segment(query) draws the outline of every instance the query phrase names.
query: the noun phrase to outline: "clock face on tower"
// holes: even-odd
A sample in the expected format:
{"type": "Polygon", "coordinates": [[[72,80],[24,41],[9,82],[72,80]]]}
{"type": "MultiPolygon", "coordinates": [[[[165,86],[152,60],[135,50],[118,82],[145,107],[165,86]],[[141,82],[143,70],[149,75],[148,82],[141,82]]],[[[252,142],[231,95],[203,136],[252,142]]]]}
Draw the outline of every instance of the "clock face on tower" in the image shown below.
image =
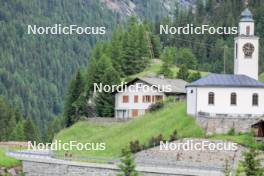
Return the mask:
{"type": "Polygon", "coordinates": [[[255,49],[253,44],[251,43],[247,43],[243,46],[243,50],[245,57],[252,57],[252,55],[254,51],[254,49],[255,49]]]}

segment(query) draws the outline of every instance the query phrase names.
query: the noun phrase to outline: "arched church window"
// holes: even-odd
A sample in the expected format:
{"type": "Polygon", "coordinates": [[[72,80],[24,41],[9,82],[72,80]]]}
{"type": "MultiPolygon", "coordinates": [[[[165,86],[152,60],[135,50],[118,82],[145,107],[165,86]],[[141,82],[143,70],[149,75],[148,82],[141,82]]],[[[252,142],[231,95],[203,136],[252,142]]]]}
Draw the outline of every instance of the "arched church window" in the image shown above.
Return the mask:
{"type": "Polygon", "coordinates": [[[250,26],[247,26],[246,29],[246,35],[250,35],[250,26]]]}
{"type": "Polygon", "coordinates": [[[258,106],[258,94],[254,93],[252,97],[252,105],[254,106],[258,106]]]}
{"type": "Polygon", "coordinates": [[[231,105],[237,105],[237,97],[236,93],[231,93],[231,105]]]}
{"type": "Polygon", "coordinates": [[[215,102],[214,98],[215,100],[215,96],[213,92],[209,92],[208,97],[208,104],[210,105],[214,105],[214,100],[215,102]]]}

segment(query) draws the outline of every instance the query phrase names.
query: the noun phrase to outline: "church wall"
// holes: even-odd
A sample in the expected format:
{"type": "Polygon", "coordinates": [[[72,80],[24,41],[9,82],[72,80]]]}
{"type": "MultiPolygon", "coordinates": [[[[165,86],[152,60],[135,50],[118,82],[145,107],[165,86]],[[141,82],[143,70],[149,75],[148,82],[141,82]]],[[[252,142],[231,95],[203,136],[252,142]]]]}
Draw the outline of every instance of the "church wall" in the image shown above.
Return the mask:
{"type": "Polygon", "coordinates": [[[197,89],[197,112],[201,112],[200,111],[212,114],[212,115],[217,114],[230,114],[234,115],[238,114],[241,115],[250,114],[254,116],[259,116],[264,114],[264,89],[262,88],[212,88],[200,87],[198,88],[197,89]],[[209,105],[208,102],[208,93],[210,92],[214,92],[215,94],[215,104],[213,105],[209,105]],[[259,105],[257,106],[252,106],[252,97],[253,93],[257,93],[259,97],[259,105]],[[232,92],[235,92],[237,95],[237,105],[231,105],[230,102],[230,97],[232,92]]]}
{"type": "Polygon", "coordinates": [[[197,88],[189,87],[187,87],[187,104],[188,102],[187,109],[187,114],[195,116],[196,114],[196,104],[197,88]]]}

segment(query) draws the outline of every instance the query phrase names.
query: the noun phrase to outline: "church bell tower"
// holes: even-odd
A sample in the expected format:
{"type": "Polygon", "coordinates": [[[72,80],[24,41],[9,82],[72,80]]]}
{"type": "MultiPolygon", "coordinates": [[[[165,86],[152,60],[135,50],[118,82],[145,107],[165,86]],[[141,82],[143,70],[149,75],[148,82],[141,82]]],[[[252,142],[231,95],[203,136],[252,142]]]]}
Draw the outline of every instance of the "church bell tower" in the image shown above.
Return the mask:
{"type": "Polygon", "coordinates": [[[258,80],[258,71],[259,49],[259,37],[255,36],[254,33],[254,23],[253,16],[249,9],[247,7],[241,14],[241,16],[239,24],[239,35],[235,38],[234,55],[234,74],[241,74],[246,75],[257,80],[258,80]]]}

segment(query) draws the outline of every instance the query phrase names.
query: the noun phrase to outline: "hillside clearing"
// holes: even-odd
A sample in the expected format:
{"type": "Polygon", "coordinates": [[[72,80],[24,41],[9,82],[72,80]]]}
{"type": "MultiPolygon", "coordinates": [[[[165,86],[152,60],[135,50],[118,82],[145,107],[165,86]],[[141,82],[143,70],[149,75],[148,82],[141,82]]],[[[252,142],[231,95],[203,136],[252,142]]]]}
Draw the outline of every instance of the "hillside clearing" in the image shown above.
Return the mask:
{"type": "MultiPolygon", "coordinates": [[[[89,143],[104,142],[106,145],[106,150],[102,151],[80,151],[72,150],[73,156],[86,156],[109,157],[114,158],[119,157],[123,148],[128,147],[130,141],[138,140],[142,144],[148,144],[149,139],[154,136],[162,134],[167,140],[176,128],[179,137],[203,137],[204,135],[203,131],[196,123],[194,119],[186,115],[186,102],[180,102],[178,103],[168,103],[165,108],[159,111],[147,114],[143,117],[136,118],[130,121],[119,124],[114,124],[111,126],[94,124],[90,122],[85,121],[79,122],[71,127],[63,130],[54,138],[60,140],[64,143],[71,141],[77,141],[81,143],[89,143]]],[[[61,151],[57,154],[63,155],[64,151],[61,151]]]]}
{"type": "MultiPolygon", "coordinates": [[[[132,76],[130,77],[134,78],[136,77],[151,76],[157,76],[161,68],[162,64],[162,60],[157,59],[153,59],[150,64],[144,71],[139,73],[132,76]]],[[[177,73],[179,70],[179,68],[175,65],[173,65],[171,69],[172,69],[174,79],[176,77],[177,73]]],[[[209,74],[209,72],[202,72],[201,70],[201,76],[203,77],[209,74]]],[[[190,70],[190,72],[194,72],[197,70],[190,70]]]]}

